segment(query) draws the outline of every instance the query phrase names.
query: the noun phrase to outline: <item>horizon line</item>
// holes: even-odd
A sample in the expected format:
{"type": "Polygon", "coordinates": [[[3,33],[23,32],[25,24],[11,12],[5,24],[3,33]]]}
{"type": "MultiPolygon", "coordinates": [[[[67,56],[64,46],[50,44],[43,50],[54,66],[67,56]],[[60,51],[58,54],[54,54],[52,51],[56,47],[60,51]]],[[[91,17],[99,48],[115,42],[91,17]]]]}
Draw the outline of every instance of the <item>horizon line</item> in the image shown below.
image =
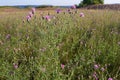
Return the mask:
{"type": "MultiPolygon", "coordinates": [[[[37,4],[17,4],[13,5],[0,5],[1,6],[73,6],[71,5],[56,5],[44,4],[39,4],[41,5],[37,4]]],[[[106,3],[102,5],[111,4],[120,4],[120,3],[106,3]]],[[[79,4],[75,4],[73,5],[77,5],[79,4]]]]}

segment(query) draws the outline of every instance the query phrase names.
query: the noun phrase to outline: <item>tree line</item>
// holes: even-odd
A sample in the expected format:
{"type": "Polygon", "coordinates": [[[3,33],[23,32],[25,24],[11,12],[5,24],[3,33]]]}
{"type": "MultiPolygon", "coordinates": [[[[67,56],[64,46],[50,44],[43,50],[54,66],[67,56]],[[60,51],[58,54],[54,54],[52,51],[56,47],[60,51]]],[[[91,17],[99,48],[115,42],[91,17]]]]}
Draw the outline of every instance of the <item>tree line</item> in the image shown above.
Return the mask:
{"type": "Polygon", "coordinates": [[[78,7],[82,7],[90,5],[100,4],[104,4],[104,0],[85,0],[81,1],[79,5],[78,6],[78,7]]]}

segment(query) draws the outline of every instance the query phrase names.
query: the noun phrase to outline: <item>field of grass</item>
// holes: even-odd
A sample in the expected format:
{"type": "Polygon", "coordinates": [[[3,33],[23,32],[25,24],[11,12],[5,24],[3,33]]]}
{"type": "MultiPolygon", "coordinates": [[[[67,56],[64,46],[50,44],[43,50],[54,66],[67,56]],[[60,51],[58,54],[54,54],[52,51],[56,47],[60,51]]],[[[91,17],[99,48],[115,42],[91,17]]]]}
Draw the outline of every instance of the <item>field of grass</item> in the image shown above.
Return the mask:
{"type": "Polygon", "coordinates": [[[10,11],[8,10],[4,10],[0,11],[0,80],[120,80],[120,11],[100,10],[72,10],[71,9],[72,13],[67,12],[65,9],[61,11],[66,11],[58,14],[53,10],[46,11],[36,10],[36,12],[31,19],[32,20],[26,21],[26,17],[28,14],[29,10],[19,10],[15,11],[11,9],[10,11]],[[44,19],[43,15],[44,16],[48,15],[48,14],[53,17],[49,19],[51,20],[44,19]],[[84,13],[84,17],[80,17],[80,13],[84,13]]]}

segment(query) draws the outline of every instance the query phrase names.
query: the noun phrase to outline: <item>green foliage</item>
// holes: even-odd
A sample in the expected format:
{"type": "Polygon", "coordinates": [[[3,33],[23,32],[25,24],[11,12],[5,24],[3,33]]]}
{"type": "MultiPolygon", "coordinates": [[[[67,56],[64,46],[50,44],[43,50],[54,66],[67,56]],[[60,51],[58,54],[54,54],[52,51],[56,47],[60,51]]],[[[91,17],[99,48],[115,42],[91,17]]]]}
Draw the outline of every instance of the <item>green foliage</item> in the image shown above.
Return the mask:
{"type": "Polygon", "coordinates": [[[43,5],[36,7],[37,8],[52,8],[54,6],[50,5],[43,5]]]}
{"type": "MultiPolygon", "coordinates": [[[[95,77],[93,75],[95,72],[98,79],[99,77],[99,80],[108,80],[109,77],[113,78],[113,80],[120,80],[120,44],[120,11],[116,11],[96,10],[98,11],[90,10],[77,10],[77,14],[75,10],[71,10],[72,14],[67,13],[69,12],[57,14],[52,10],[48,13],[51,15],[55,15],[55,18],[50,21],[47,21],[43,19],[42,18],[39,11],[37,11],[28,24],[25,18],[24,17],[24,22],[22,21],[24,16],[25,17],[27,13],[28,15],[28,11],[6,12],[0,12],[0,48],[0,80],[95,80],[95,77]],[[80,17],[78,13],[83,12],[85,15],[85,17],[80,17]],[[95,64],[99,65],[99,69],[94,69],[95,64]],[[18,64],[18,68],[14,68],[14,63],[18,64]],[[64,69],[61,68],[61,64],[65,65],[64,69]],[[9,33],[10,37],[6,38],[6,37],[9,33]]],[[[44,13],[43,16],[47,15],[48,11],[40,11],[44,13]]]]}
{"type": "Polygon", "coordinates": [[[81,1],[81,3],[79,5],[79,7],[81,7],[89,5],[102,4],[104,4],[104,0],[85,0],[81,1]]]}

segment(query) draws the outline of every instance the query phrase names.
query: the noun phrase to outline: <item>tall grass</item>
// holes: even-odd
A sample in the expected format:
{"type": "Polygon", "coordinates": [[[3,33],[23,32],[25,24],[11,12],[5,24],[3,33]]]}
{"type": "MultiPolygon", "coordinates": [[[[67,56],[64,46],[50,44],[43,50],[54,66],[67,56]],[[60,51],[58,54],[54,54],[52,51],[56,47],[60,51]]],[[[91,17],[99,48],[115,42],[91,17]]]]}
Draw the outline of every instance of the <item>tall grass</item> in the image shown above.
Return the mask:
{"type": "Polygon", "coordinates": [[[51,21],[47,21],[42,19],[40,12],[43,12],[43,16],[48,14],[48,13],[48,11],[37,11],[33,18],[28,22],[27,22],[25,17],[29,13],[25,11],[19,12],[10,12],[8,13],[4,12],[0,12],[0,80],[99,80],[108,80],[108,78],[113,78],[113,80],[119,80],[120,78],[120,61],[119,63],[120,57],[120,11],[97,10],[77,10],[77,14],[73,9],[73,14],[65,13],[65,15],[62,11],[60,14],[56,14],[53,10],[49,12],[49,14],[55,16],[55,19],[51,19],[51,21]],[[85,15],[85,17],[80,17],[78,13],[83,12],[85,15]],[[65,65],[62,69],[61,65],[65,65]]]}

